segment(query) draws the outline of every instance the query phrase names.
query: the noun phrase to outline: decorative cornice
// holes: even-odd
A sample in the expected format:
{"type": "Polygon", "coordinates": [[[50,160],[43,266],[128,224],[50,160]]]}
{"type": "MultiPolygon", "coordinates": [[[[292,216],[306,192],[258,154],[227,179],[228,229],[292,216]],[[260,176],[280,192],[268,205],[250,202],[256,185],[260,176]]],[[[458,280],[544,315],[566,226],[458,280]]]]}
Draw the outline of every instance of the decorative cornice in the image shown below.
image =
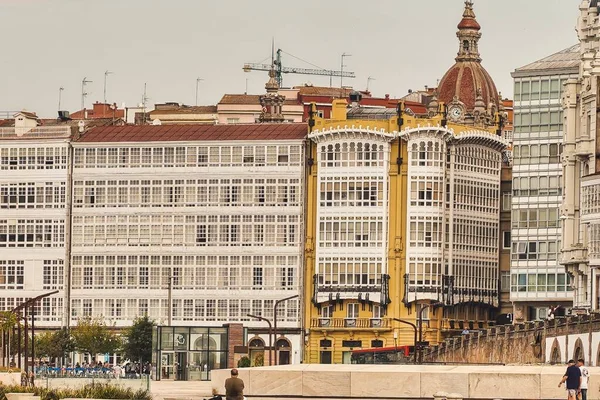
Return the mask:
{"type": "Polygon", "coordinates": [[[342,126],[338,125],[335,129],[333,126],[328,129],[315,130],[315,131],[308,135],[308,140],[309,139],[316,143],[335,140],[341,137],[346,138],[356,138],[366,136],[374,138],[383,142],[389,142],[393,140],[398,136],[398,132],[395,131],[390,133],[383,129],[372,128],[368,126],[364,127],[361,125],[357,126],[353,125],[350,126],[346,125],[342,126]]]}

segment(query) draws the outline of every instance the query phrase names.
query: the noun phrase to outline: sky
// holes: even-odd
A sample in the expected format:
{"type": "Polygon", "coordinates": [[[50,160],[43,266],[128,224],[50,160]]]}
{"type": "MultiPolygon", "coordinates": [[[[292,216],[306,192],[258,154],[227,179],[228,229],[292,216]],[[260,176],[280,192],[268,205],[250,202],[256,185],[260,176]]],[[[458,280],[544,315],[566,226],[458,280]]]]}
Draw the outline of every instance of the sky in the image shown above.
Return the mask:
{"type": "MultiPolygon", "coordinates": [[[[113,72],[107,78],[107,102],[134,106],[141,103],[146,83],[148,105],[170,101],[194,105],[198,77],[198,105],[216,104],[224,93],[263,93],[268,73],[257,71],[245,73],[242,69],[244,63],[270,61],[272,39],[284,52],[283,66],[315,68],[302,60],[326,69],[340,69],[342,52],[352,55],[344,59],[345,70],[355,72],[356,79],[345,78],[343,84],[364,91],[370,76],[369,90],[376,96],[403,96],[409,91],[433,86],[453,64],[458,48],[456,28],[465,6],[461,0],[230,0],[0,0],[0,29],[5,54],[0,58],[0,111],[29,110],[43,117],[55,117],[58,109],[59,88],[63,87],[61,108],[73,112],[81,108],[81,81],[88,79],[86,106],[103,99],[105,71],[113,72]]],[[[575,28],[580,0],[474,0],[474,9],[482,29],[480,47],[483,63],[505,98],[513,95],[511,71],[577,43],[575,28]]],[[[329,77],[286,74],[283,86],[310,84],[329,87],[329,77]]],[[[339,87],[340,79],[335,77],[332,84],[339,87]]]]}

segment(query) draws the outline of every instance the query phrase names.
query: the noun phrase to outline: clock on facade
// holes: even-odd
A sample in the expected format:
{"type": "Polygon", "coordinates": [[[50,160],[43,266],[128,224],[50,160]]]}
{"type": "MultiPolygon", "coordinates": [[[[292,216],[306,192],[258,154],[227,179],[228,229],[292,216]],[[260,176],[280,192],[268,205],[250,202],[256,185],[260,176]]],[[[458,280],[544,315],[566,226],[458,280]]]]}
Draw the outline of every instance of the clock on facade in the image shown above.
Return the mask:
{"type": "Polygon", "coordinates": [[[463,108],[457,105],[454,105],[449,107],[448,113],[449,117],[453,120],[456,121],[460,120],[463,115],[463,108]]]}

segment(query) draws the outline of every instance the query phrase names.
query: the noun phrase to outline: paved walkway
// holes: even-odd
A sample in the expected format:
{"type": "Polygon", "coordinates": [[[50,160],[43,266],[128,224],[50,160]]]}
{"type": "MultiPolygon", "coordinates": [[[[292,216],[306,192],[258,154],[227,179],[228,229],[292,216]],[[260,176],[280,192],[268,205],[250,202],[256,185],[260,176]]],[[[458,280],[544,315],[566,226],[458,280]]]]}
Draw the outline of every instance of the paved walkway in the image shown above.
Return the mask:
{"type": "Polygon", "coordinates": [[[159,381],[152,381],[150,386],[152,394],[155,400],[199,400],[212,397],[212,382],[208,381],[174,381],[163,380],[159,381]]]}

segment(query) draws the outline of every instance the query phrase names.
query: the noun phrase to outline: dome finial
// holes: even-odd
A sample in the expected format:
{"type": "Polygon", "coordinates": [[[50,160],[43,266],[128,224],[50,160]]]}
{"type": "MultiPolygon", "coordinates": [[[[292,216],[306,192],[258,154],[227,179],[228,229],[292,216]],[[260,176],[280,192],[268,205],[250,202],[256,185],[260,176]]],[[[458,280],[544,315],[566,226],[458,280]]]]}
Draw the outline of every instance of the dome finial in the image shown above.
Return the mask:
{"type": "Polygon", "coordinates": [[[466,0],[462,19],[457,26],[459,30],[457,33],[460,45],[458,54],[457,61],[481,61],[478,49],[478,42],[481,37],[480,31],[481,27],[477,21],[473,8],[473,2],[469,0],[466,0]]]}

